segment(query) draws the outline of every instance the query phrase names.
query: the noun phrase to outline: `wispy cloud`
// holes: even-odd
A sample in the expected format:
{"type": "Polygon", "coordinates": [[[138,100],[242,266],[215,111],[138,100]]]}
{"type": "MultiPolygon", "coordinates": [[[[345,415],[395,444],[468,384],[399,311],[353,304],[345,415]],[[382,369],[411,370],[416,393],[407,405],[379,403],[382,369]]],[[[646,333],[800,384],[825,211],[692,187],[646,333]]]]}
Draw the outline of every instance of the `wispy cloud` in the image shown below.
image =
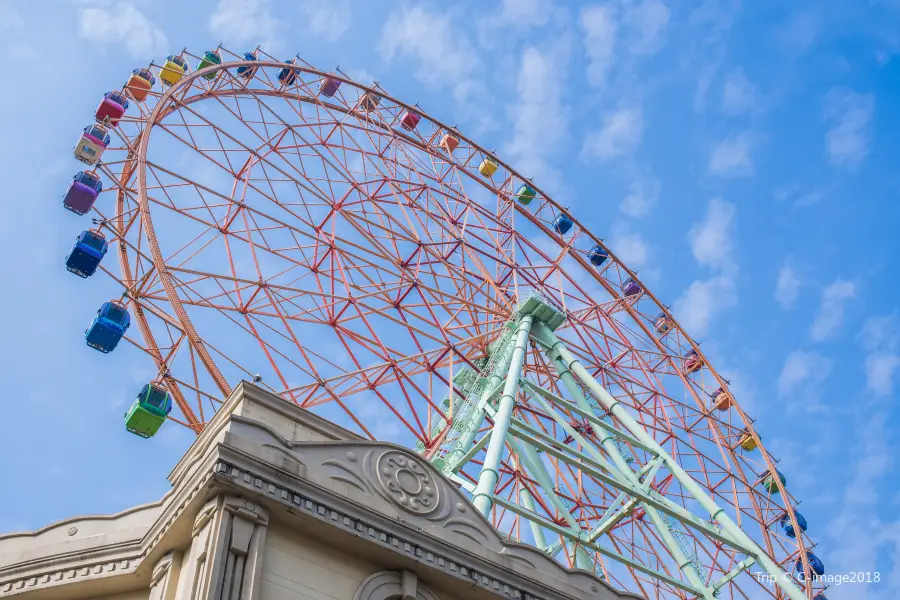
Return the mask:
{"type": "Polygon", "coordinates": [[[227,42],[260,44],[268,51],[275,51],[281,44],[280,36],[281,24],[271,13],[269,0],[219,0],[208,21],[209,31],[227,42]]]}
{"type": "Polygon", "coordinates": [[[620,205],[621,212],[633,218],[640,218],[646,216],[657,202],[660,192],[661,185],[659,181],[654,178],[643,178],[632,183],[629,192],[622,201],[620,205]]]}
{"type": "Polygon", "coordinates": [[[560,176],[550,163],[568,134],[568,109],[561,100],[566,79],[567,47],[545,48],[527,47],[522,53],[517,82],[517,101],[510,108],[513,124],[513,136],[506,148],[507,152],[516,159],[516,168],[526,176],[545,179],[556,188],[560,176]]]}
{"type": "Polygon", "coordinates": [[[710,156],[708,167],[711,174],[723,177],[746,177],[754,174],[754,166],[750,154],[757,138],[749,132],[743,132],[726,138],[718,143],[713,149],[710,156]]]}
{"type": "Polygon", "coordinates": [[[352,12],[349,3],[345,0],[331,0],[324,2],[313,0],[308,0],[300,4],[300,11],[313,34],[327,41],[337,41],[349,30],[352,24],[352,12]]]}
{"type": "Polygon", "coordinates": [[[588,81],[595,86],[602,86],[606,81],[607,74],[614,60],[618,27],[618,16],[615,7],[609,4],[588,6],[580,11],[579,23],[584,35],[584,44],[588,65],[587,71],[588,81]]]}
{"type": "Polygon", "coordinates": [[[650,259],[651,247],[641,234],[631,230],[623,222],[618,222],[613,225],[612,234],[609,240],[609,245],[615,255],[633,270],[638,270],[646,267],[650,259]]]}
{"type": "Polygon", "coordinates": [[[860,164],[869,152],[870,136],[870,123],[874,110],[874,96],[870,94],[862,94],[843,88],[835,88],[828,92],[825,99],[825,120],[830,125],[825,137],[825,150],[831,164],[838,167],[853,169],[860,164]]]}
{"type": "Polygon", "coordinates": [[[644,124],[641,107],[637,106],[624,106],[604,116],[601,128],[587,135],[584,142],[582,152],[583,156],[605,162],[617,157],[632,155],[640,145],[644,130],[644,124]]]}
{"type": "Polygon", "coordinates": [[[383,27],[377,49],[386,60],[391,61],[399,56],[413,61],[417,66],[414,72],[417,79],[435,87],[450,86],[456,102],[464,102],[477,87],[476,76],[482,65],[477,52],[465,30],[456,24],[450,12],[433,11],[421,5],[399,7],[389,14],[383,27]]]}
{"type": "Polygon", "coordinates": [[[856,296],[856,285],[849,281],[838,279],[823,289],[820,309],[810,329],[810,336],[815,341],[823,341],[835,335],[843,323],[845,303],[856,296]]]}
{"type": "Polygon", "coordinates": [[[8,0],[0,0],[0,31],[22,31],[25,27],[25,23],[20,13],[16,11],[8,0]]]}
{"type": "Polygon", "coordinates": [[[728,74],[723,85],[722,104],[722,111],[729,115],[740,115],[752,112],[758,107],[760,101],[758,92],[741,68],[735,68],[728,74]]]}
{"type": "Polygon", "coordinates": [[[797,350],[788,355],[778,378],[777,386],[779,396],[783,397],[796,392],[802,386],[813,384],[823,381],[829,376],[833,364],[832,360],[814,352],[801,351],[797,350]]]}
{"type": "Polygon", "coordinates": [[[684,293],[674,304],[673,309],[680,322],[691,336],[700,337],[707,335],[710,325],[715,318],[723,312],[736,306],[738,302],[735,282],[730,276],[718,275],[706,280],[694,280],[684,293]]]}
{"type": "Polygon", "coordinates": [[[90,6],[79,9],[78,33],[81,38],[97,43],[120,44],[131,55],[138,58],[151,58],[168,51],[168,40],[160,28],[130,2],[119,2],[115,4],[90,6]]]}
{"type": "Polygon", "coordinates": [[[736,208],[734,204],[726,202],[720,199],[714,199],[709,202],[706,214],[703,220],[692,225],[688,233],[688,239],[693,255],[699,264],[715,269],[726,271],[734,270],[733,254],[736,225],[736,208]]]}
{"type": "Polygon", "coordinates": [[[784,264],[780,270],[776,281],[775,292],[775,298],[783,309],[791,309],[799,296],[800,284],[800,280],[799,276],[793,267],[788,264],[784,264]]]}
{"type": "Polygon", "coordinates": [[[622,19],[626,48],[632,54],[638,56],[648,56],[657,53],[664,45],[666,32],[670,18],[670,11],[664,3],[658,0],[645,0],[634,5],[628,4],[624,6],[622,19]]]}
{"type": "Polygon", "coordinates": [[[896,376],[900,368],[900,328],[895,315],[869,318],[864,324],[861,335],[863,346],[867,352],[864,364],[868,389],[877,395],[887,397],[893,394],[896,376]]]}

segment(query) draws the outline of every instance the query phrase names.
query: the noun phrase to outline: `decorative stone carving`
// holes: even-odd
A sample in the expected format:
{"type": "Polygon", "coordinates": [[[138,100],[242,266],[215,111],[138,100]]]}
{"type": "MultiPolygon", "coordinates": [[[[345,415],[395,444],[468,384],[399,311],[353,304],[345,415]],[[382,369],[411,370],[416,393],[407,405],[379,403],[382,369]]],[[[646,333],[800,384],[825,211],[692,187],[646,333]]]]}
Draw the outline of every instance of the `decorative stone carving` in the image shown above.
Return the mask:
{"type": "Polygon", "coordinates": [[[405,570],[401,572],[391,571],[382,571],[371,575],[362,582],[355,592],[353,600],[438,600],[438,596],[425,586],[418,582],[417,575],[410,571],[405,570]]]}
{"type": "Polygon", "coordinates": [[[377,480],[392,501],[410,512],[421,515],[429,514],[436,510],[439,504],[439,488],[431,471],[418,460],[396,450],[390,450],[380,455],[377,461],[377,480]]]}
{"type": "Polygon", "coordinates": [[[150,591],[149,600],[174,600],[179,573],[181,565],[181,552],[170,552],[157,562],[151,576],[150,591]]]}

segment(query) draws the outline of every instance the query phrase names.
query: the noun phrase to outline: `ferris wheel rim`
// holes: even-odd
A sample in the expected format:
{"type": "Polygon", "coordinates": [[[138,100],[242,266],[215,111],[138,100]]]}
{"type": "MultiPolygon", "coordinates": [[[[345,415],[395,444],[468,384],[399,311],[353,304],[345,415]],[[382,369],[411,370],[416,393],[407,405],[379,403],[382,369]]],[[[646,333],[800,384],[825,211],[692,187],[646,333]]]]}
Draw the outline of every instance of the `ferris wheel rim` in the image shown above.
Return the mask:
{"type": "MultiPolygon", "coordinates": [[[[338,79],[356,89],[376,93],[403,108],[414,111],[422,118],[444,131],[450,132],[469,143],[473,149],[501,165],[514,177],[526,182],[539,193],[547,203],[570,218],[588,238],[608,252],[611,259],[639,284],[641,280],[600,239],[531,180],[523,177],[494,153],[486,150],[455,128],[446,125],[414,105],[407,104],[386,93],[380,88],[366,86],[344,76],[325,72],[309,67],[273,61],[238,61],[226,62],[189,73],[173,86],[164,91],[150,115],[143,120],[144,126],[136,155],[127,162],[132,166],[137,165],[138,201],[143,219],[142,228],[151,244],[154,264],[161,280],[171,282],[165,259],[161,253],[152,220],[147,191],[147,156],[152,130],[166,115],[173,96],[181,90],[190,88],[194,82],[208,72],[223,71],[244,65],[251,65],[258,68],[289,68],[294,71],[338,79]]],[[[675,318],[647,287],[640,283],[646,297],[671,320],[673,326],[697,353],[706,368],[724,390],[728,389],[727,383],[706,358],[699,346],[684,330],[675,318]]],[[[291,95],[279,90],[257,90],[244,88],[231,90],[237,95],[289,97],[312,103],[321,103],[329,109],[351,114],[352,109],[335,104],[323,102],[315,96],[291,95]]],[[[204,347],[203,340],[184,308],[177,294],[166,289],[166,294],[176,313],[180,310],[179,321],[195,348],[204,347]],[[196,335],[196,343],[190,338],[196,335]]],[[[772,473],[776,466],[755,431],[752,421],[735,400],[733,406],[751,435],[756,439],[764,461],[772,473]]],[[[658,338],[651,333],[641,317],[629,303],[624,303],[628,316],[643,329],[647,339],[653,340],[659,350],[665,350],[658,338]]],[[[566,252],[578,261],[580,266],[609,291],[608,283],[576,253],[570,252],[566,252]]],[[[392,129],[394,135],[402,136],[402,140],[430,153],[435,150],[413,137],[392,129]]],[[[682,379],[708,419],[713,416],[683,375],[682,379]]],[[[213,97],[212,93],[177,100],[174,106],[191,104],[213,97]]],[[[736,449],[723,442],[717,442],[718,447],[729,453],[733,465],[738,465],[736,449]]],[[[541,226],[531,214],[517,203],[512,202],[515,211],[541,226]]],[[[145,315],[140,311],[135,315],[153,338],[145,315]]],[[[802,560],[806,561],[802,536],[798,536],[796,541],[802,560]]],[[[793,502],[785,501],[785,510],[795,522],[793,502]]],[[[218,371],[215,359],[209,356],[209,363],[204,362],[208,369],[218,371]]],[[[119,189],[119,197],[124,199],[126,180],[122,179],[119,189]]],[[[791,498],[777,477],[776,484],[781,490],[785,499],[791,498]]],[[[666,353],[670,363],[674,365],[674,358],[666,353]]],[[[125,250],[120,247],[120,261],[125,250]]],[[[229,390],[230,386],[219,373],[229,390]]],[[[741,478],[750,483],[742,473],[741,478]]],[[[141,327],[142,336],[145,328],[141,327]]]]}

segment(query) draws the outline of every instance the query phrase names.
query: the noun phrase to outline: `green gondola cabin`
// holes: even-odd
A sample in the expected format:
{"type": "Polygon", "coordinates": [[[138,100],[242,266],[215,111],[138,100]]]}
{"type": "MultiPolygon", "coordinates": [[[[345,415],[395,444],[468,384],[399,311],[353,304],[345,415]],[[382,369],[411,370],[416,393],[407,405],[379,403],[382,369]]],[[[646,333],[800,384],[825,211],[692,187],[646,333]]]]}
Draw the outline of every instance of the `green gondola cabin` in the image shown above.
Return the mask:
{"type": "Polygon", "coordinates": [[[149,383],[144,385],[125,416],[125,424],[128,431],[144,438],[149,438],[156,434],[165,421],[172,408],[171,396],[166,389],[157,383],[149,383]]]}

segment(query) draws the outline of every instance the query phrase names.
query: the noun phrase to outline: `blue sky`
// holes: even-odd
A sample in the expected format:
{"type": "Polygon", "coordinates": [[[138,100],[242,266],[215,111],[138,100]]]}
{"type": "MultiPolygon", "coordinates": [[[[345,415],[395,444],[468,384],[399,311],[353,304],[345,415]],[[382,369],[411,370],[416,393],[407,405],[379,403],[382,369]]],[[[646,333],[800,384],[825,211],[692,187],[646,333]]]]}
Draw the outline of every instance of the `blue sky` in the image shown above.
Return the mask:
{"type": "Polygon", "coordinates": [[[223,42],[235,51],[262,45],[270,54],[299,55],[323,70],[336,67],[364,82],[376,80],[395,96],[418,103],[442,122],[455,123],[566,204],[664,299],[732,384],[786,474],[829,572],[881,571],[883,584],[832,589],[828,598],[896,598],[900,589],[900,477],[894,459],[898,420],[896,402],[900,365],[900,235],[900,178],[895,167],[900,146],[900,2],[893,0],[759,2],[647,0],[566,3],[560,0],[510,0],[488,3],[221,0],[200,2],[83,0],[26,3],[0,0],[0,42],[6,65],[0,112],[6,143],[0,149],[7,191],[0,206],[4,329],[5,426],[0,441],[5,484],[0,488],[0,531],[32,529],[69,515],[112,512],[162,495],[169,468],[190,441],[189,433],[169,425],[151,446],[123,431],[120,417],[147,373],[146,359],[135,351],[103,356],[86,348],[81,335],[109,285],[76,280],[61,262],[83,222],[61,208],[60,197],[77,165],[70,150],[104,92],[123,83],[130,70],[188,46],[196,53],[223,42]]]}

